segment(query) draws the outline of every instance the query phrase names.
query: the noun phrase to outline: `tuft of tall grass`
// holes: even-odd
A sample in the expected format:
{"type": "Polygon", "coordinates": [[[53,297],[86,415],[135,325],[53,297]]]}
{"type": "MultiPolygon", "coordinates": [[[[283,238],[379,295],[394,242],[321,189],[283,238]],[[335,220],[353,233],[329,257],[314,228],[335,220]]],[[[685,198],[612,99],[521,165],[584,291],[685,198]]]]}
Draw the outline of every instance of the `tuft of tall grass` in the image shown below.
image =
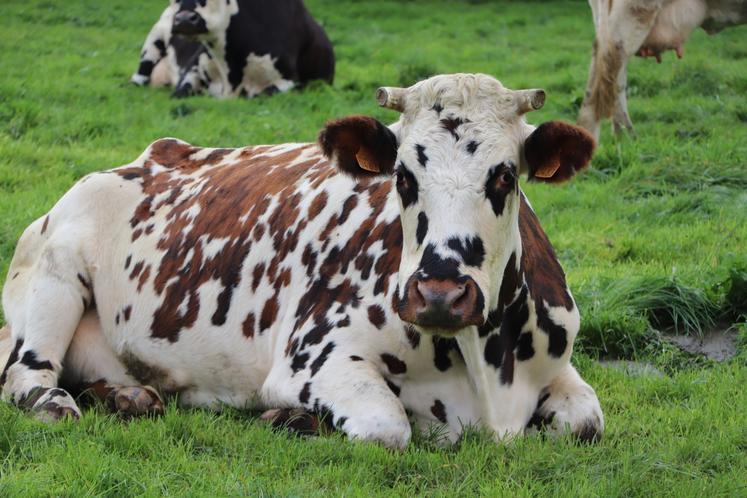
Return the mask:
{"type": "Polygon", "coordinates": [[[604,292],[606,306],[613,309],[618,308],[629,311],[631,315],[644,315],[655,329],[659,330],[670,329],[676,333],[690,334],[694,332],[701,336],[705,330],[715,325],[719,307],[704,290],[683,284],[674,277],[660,276],[647,276],[633,279],[619,279],[611,282],[604,292]]]}

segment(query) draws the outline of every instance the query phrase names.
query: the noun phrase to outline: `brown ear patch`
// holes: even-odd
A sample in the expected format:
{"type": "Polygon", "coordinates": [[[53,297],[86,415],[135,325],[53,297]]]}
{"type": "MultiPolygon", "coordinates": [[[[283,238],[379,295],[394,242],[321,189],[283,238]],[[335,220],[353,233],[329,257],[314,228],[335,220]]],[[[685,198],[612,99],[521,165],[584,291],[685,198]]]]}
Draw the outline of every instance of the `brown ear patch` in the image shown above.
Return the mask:
{"type": "Polygon", "coordinates": [[[551,121],[542,124],[525,140],[524,153],[528,168],[529,180],[534,180],[554,183],[566,181],[589,164],[596,145],[594,138],[585,130],[577,126],[558,121],[551,121]]]}
{"type": "Polygon", "coordinates": [[[325,156],[332,160],[336,160],[338,169],[355,177],[367,177],[379,175],[388,175],[393,172],[397,151],[396,137],[387,127],[375,119],[367,116],[353,116],[329,122],[320,133],[318,140],[325,156]]]}

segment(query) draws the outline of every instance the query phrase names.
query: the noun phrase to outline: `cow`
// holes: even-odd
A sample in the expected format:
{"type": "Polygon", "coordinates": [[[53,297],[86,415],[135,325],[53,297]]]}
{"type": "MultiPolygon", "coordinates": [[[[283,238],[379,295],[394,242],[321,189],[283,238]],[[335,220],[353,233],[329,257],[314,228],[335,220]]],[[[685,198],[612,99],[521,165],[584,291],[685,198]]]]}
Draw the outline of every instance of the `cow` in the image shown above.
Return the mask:
{"type": "Polygon", "coordinates": [[[692,32],[700,26],[709,34],[714,34],[727,27],[742,24],[747,20],[747,0],[589,0],[592,12],[596,34],[587,85],[577,122],[598,138],[600,121],[611,117],[614,133],[619,134],[625,130],[633,134],[633,125],[627,110],[627,65],[630,56],[653,57],[661,63],[661,54],[671,49],[681,58],[684,44],[692,32]]]}
{"type": "Polygon", "coordinates": [[[173,96],[182,97],[206,92],[214,97],[225,98],[238,96],[253,97],[258,95],[283,92],[317,79],[333,82],[335,63],[333,47],[322,27],[316,22],[300,0],[172,0],[151,30],[144,43],[137,72],[130,79],[137,85],[174,86],[173,96]]]}
{"type": "Polygon", "coordinates": [[[84,177],[20,236],[2,295],[12,348],[0,381],[4,398],[46,420],[81,414],[68,386],[91,391],[128,416],[162,411],[164,393],[177,393],[181,405],[218,408],[224,405],[281,413],[295,409],[320,415],[350,437],[404,449],[411,437],[411,420],[419,430],[440,423],[452,441],[468,426],[483,426],[502,442],[536,426],[594,441],[602,435],[604,420],[597,396],[569,362],[580,315],[553,249],[518,181],[521,173],[538,182],[561,183],[589,163],[596,142],[582,128],[556,121],[530,126],[523,115],[545,103],[543,90],[509,90],[493,77],[481,74],[438,75],[407,88],[382,87],[376,95],[381,105],[402,113],[391,127],[367,116],[352,116],[327,123],[315,144],[260,145],[234,149],[201,148],[173,138],[156,140],[131,164],[84,177]]]}

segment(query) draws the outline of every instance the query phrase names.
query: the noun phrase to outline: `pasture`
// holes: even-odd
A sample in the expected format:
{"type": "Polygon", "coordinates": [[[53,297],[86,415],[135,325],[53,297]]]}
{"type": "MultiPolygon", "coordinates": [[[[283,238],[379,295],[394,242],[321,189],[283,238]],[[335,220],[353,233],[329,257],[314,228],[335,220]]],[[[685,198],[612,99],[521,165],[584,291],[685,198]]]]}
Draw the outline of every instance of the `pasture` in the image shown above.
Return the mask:
{"type": "MultiPolygon", "coordinates": [[[[421,435],[402,453],[347,441],[339,434],[307,439],[270,431],[254,413],[183,410],[170,405],[163,418],[123,421],[95,405],[79,420],[46,427],[7,404],[0,404],[0,496],[330,496],[747,496],[747,145],[747,28],[741,27],[710,37],[700,30],[690,38],[683,61],[669,53],[662,64],[635,58],[629,68],[629,106],[638,137],[614,140],[606,122],[592,167],[566,186],[522,185],[557,251],[581,310],[582,324],[573,362],[596,390],[606,416],[606,434],[598,445],[581,445],[568,438],[527,437],[498,446],[486,435],[471,429],[456,447],[440,447],[438,433],[421,435]],[[700,335],[724,329],[736,340],[736,357],[720,363],[681,351],[667,340],[668,334],[700,335]],[[635,360],[649,365],[644,372],[628,372],[600,364],[599,359],[635,360]]],[[[28,223],[43,215],[74,182],[89,172],[129,163],[154,139],[170,135],[198,145],[229,147],[250,144],[312,141],[326,120],[360,112],[391,122],[397,114],[377,107],[373,94],[379,85],[405,86],[435,73],[478,72],[493,74],[511,89],[543,87],[548,95],[544,108],[527,116],[534,125],[553,118],[574,122],[585,86],[593,36],[590,10],[585,1],[307,0],[306,4],[334,42],[338,65],[334,85],[313,84],[304,91],[246,100],[170,99],[168,90],[139,88],[129,84],[143,40],[166,3],[142,0],[3,0],[0,14],[0,284],[4,281],[16,241],[28,223]]]]}

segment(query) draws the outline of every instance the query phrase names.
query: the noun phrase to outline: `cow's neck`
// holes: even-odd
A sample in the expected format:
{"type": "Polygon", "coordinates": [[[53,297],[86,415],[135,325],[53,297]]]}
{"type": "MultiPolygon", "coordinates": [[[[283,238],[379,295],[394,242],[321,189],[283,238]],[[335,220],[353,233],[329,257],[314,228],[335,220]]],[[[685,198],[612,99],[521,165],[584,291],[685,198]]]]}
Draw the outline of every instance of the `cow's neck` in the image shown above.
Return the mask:
{"type": "Polygon", "coordinates": [[[482,423],[501,436],[510,428],[523,421],[506,420],[507,414],[511,414],[514,410],[506,410],[506,404],[513,404],[512,393],[515,389],[513,378],[513,351],[504,351],[506,345],[501,336],[501,324],[511,303],[518,302],[523,299],[524,279],[520,266],[522,251],[521,242],[517,241],[513,251],[508,251],[500,267],[505,269],[499,296],[492,304],[487,324],[482,327],[472,327],[460,333],[456,338],[465,362],[472,387],[480,405],[482,423]],[[489,341],[493,342],[489,351],[486,347],[489,341]],[[511,377],[511,382],[506,382],[507,377],[511,377]]]}

